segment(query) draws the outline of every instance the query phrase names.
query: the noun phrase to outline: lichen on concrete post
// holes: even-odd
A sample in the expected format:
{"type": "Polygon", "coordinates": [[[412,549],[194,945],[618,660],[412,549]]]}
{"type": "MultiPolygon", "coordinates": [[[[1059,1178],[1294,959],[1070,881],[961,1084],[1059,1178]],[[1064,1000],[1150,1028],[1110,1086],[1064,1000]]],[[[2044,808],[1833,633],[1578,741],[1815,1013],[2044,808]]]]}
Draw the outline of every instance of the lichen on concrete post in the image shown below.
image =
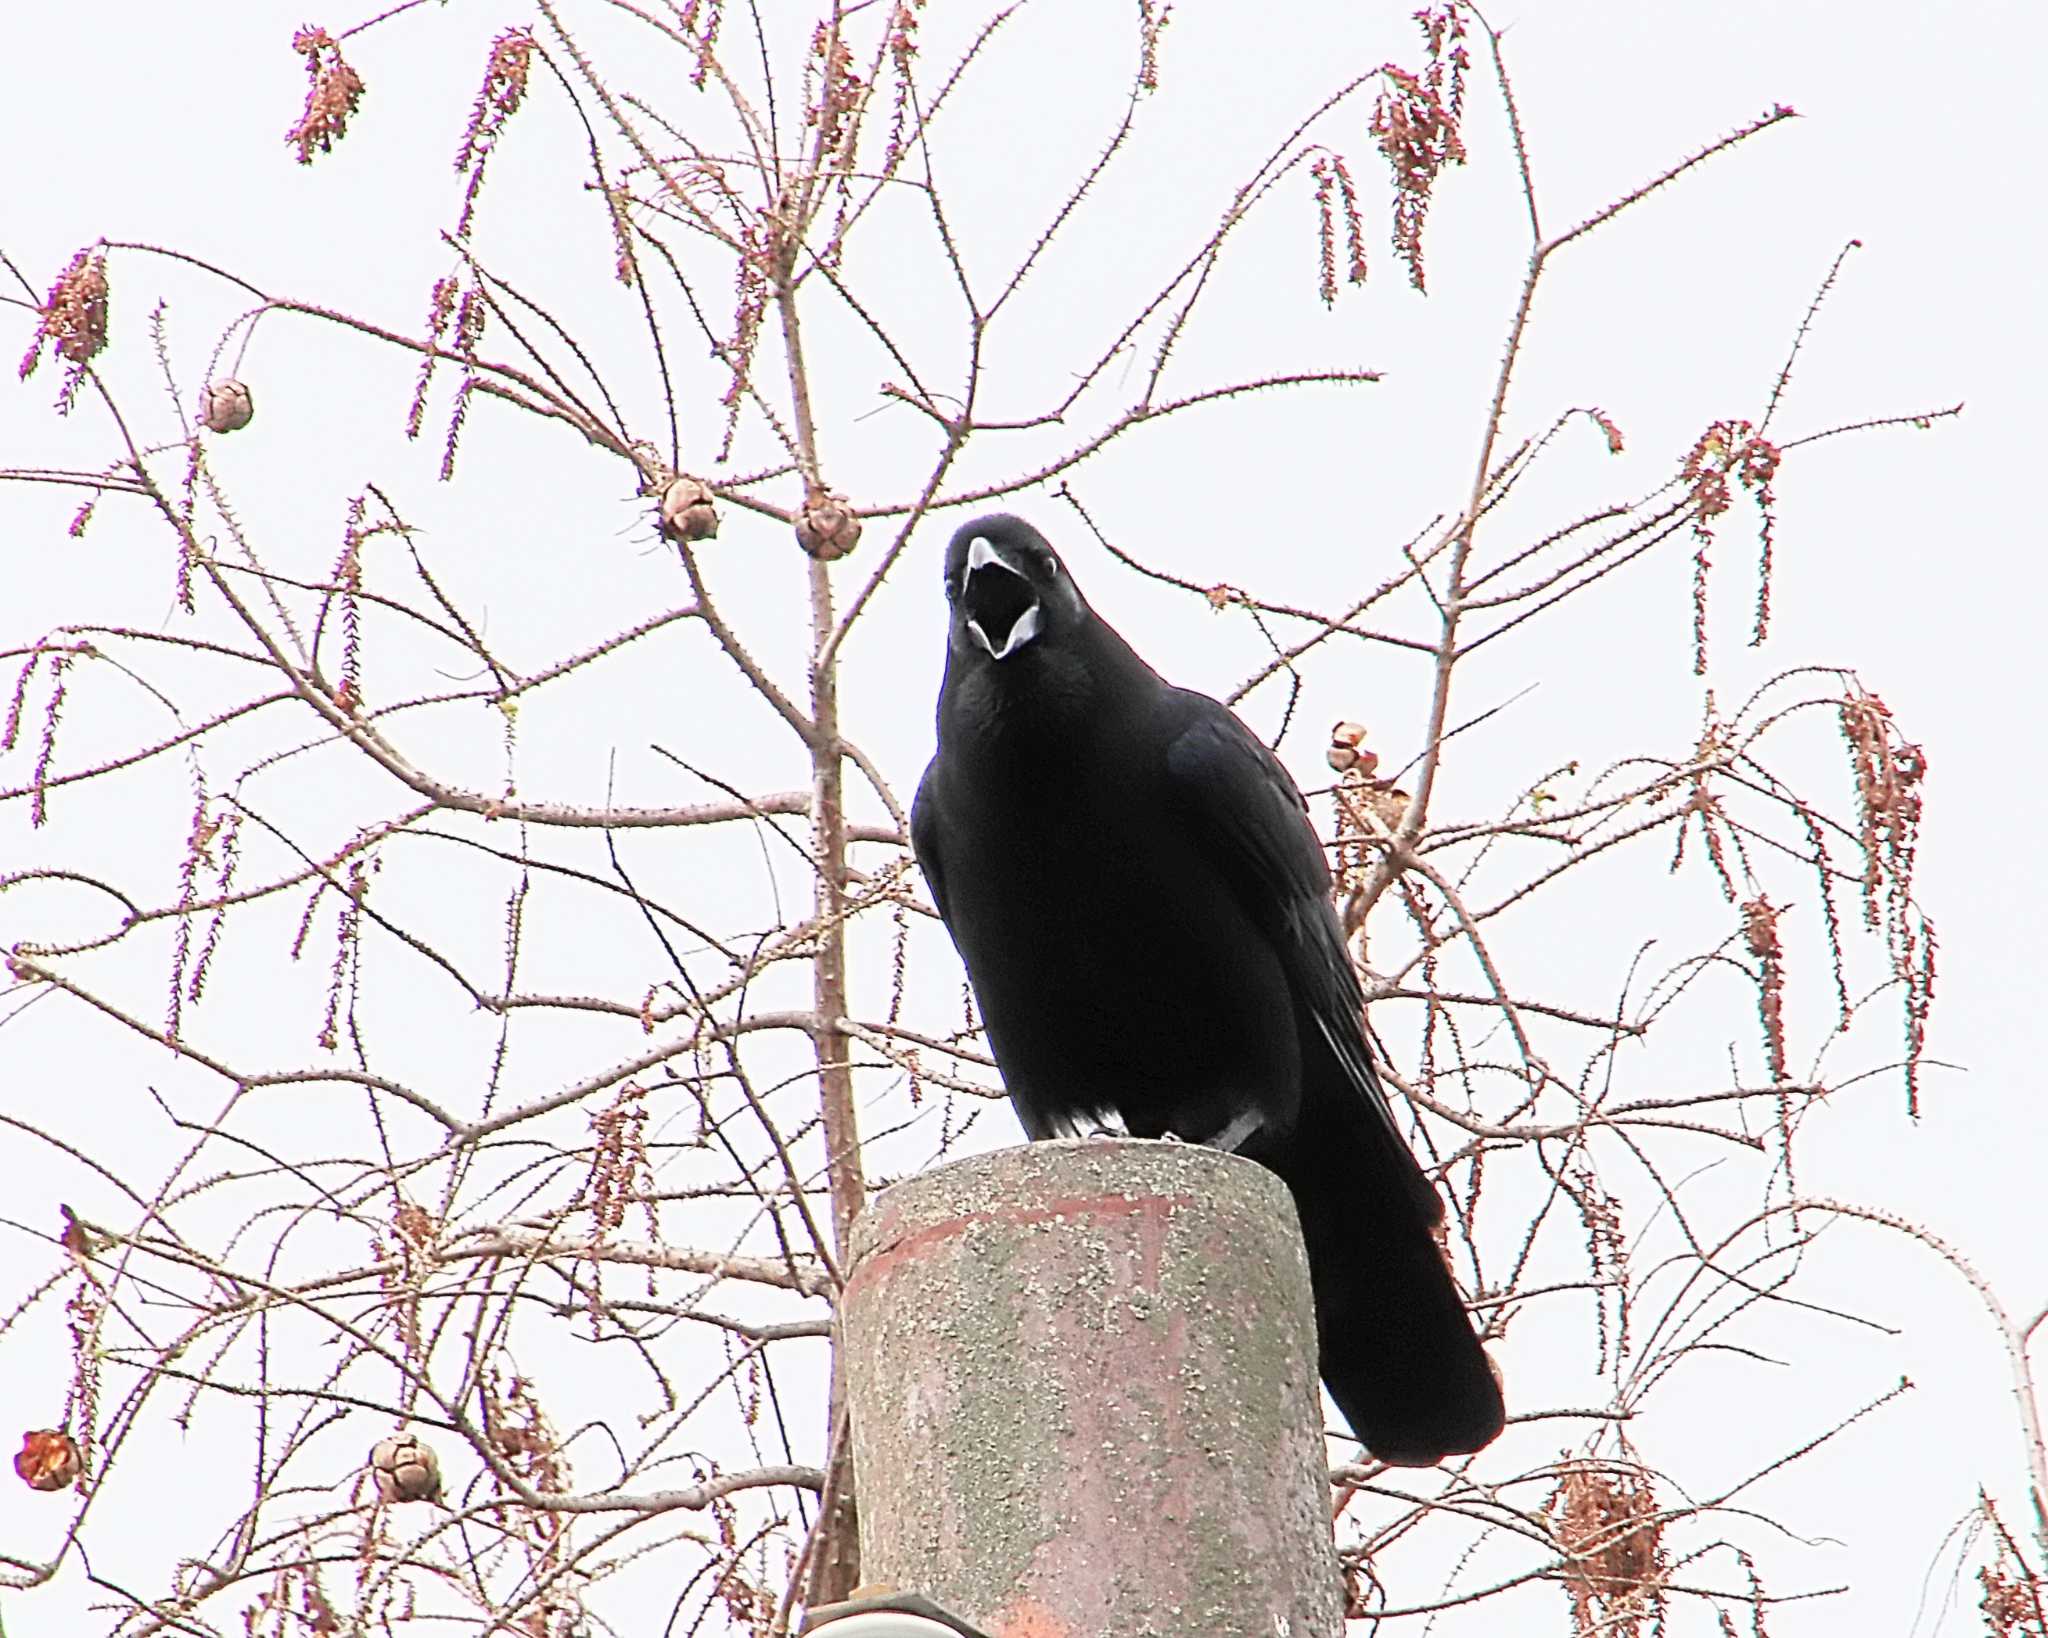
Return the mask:
{"type": "Polygon", "coordinates": [[[1040,1143],[957,1161],[888,1188],[857,1223],[842,1317],[866,1578],[917,1591],[1000,1638],[1336,1638],[1343,1631],[1341,1587],[1332,1545],[1307,1267],[1291,1202],[1277,1178],[1249,1161],[1184,1144],[1092,1139],[1040,1143]]]}

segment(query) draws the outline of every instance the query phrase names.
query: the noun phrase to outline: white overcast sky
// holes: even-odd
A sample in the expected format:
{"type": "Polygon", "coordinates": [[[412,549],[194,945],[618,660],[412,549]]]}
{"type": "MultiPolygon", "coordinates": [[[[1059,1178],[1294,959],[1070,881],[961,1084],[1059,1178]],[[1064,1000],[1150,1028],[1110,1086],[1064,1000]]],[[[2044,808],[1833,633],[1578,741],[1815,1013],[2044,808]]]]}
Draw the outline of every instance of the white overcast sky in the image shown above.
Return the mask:
{"type": "MultiPolygon", "coordinates": [[[[1913,1217],[1967,1253],[2020,1312],[2048,1303],[2048,1116],[2041,1104],[2040,506],[2044,122],[2038,76],[2048,37],[2040,4],[1527,2],[1501,12],[1540,191],[1553,222],[1571,221],[1778,101],[1804,116],[1640,207],[1558,264],[1509,413],[1519,431],[1572,404],[1599,403],[1629,438],[1628,494],[1655,481],[1711,417],[1754,414],[1819,279],[1846,240],[1860,239],[1799,365],[1786,430],[1966,403],[1931,432],[1881,432],[1806,451],[1782,476],[1774,644],[1761,658],[1741,654],[1754,551],[1735,514],[1716,560],[1716,681],[1726,699],[1783,664],[1854,666],[1930,756],[1920,896],[1942,935],[1933,1053],[1967,1072],[1930,1071],[1917,1126],[1894,1088],[1863,1088],[1808,1126],[1806,1187],[1913,1217]]],[[[302,171],[280,140],[303,91],[287,13],[253,0],[181,6],[85,0],[13,11],[0,34],[0,246],[43,288],[76,248],[101,237],[175,244],[282,291],[415,331],[455,197],[447,166],[489,38],[525,12],[459,0],[352,48],[371,94],[337,153],[302,171]]],[[[1520,221],[1495,114],[1478,88],[1469,167],[1440,186],[1427,301],[1405,289],[1374,216],[1374,284],[1325,315],[1315,303],[1305,180],[1235,276],[1245,327],[1204,341],[1218,373],[1274,344],[1386,371],[1382,386],[1201,424],[1096,462],[1075,482],[1125,543],[1175,571],[1307,603],[1362,582],[1353,548],[1397,542],[1462,495],[1520,267],[1520,221]]],[[[1758,1494],[1756,1504],[1814,1543],[1775,1591],[1847,1583],[1848,1594],[1775,1613],[1777,1635],[1970,1630],[1978,1619],[1943,1539],[1983,1484],[2024,1520],[2021,1454],[1998,1347],[1968,1292],[1925,1255],[1868,1231],[1839,1230],[1819,1255],[1825,1295],[1900,1332],[1829,1331],[1798,1359],[1843,1409],[1908,1374],[1918,1391],[1758,1494]]],[[[273,325],[251,351],[259,421],[221,460],[274,525],[301,499],[324,543],[367,466],[448,541],[469,541],[505,575],[559,551],[681,601],[618,482],[561,442],[523,440],[515,462],[473,424],[463,508],[433,487],[433,454],[392,441],[408,372],[355,373],[360,351],[273,325]]],[[[1415,57],[1404,4],[1189,4],[1166,33],[1156,137],[1134,155],[1078,269],[1052,279],[1016,372],[1031,390],[1131,287],[1121,282],[1215,215],[1244,156],[1275,141],[1307,96],[1383,59],[1415,57]]],[[[1501,751],[1599,759],[1697,721],[1683,553],[1589,608],[1553,652],[1526,649],[1474,685],[1467,713],[1541,685],[1502,719],[1501,751]]],[[[1079,0],[1019,27],[954,184],[966,232],[1004,243],[1099,144],[1127,33],[1123,7],[1079,0]],[[1113,11],[1117,29],[1098,68],[1089,37],[1113,11]]],[[[0,647],[29,640],[111,586],[140,624],[171,619],[162,545],[133,525],[65,539],[72,500],[0,484],[0,647]]],[[[896,573],[851,664],[872,752],[906,793],[930,747],[929,704],[941,650],[934,568],[944,519],[896,573]]],[[[575,143],[522,148],[515,123],[486,200],[492,252],[546,286],[596,266],[577,188],[575,143]]],[[[1257,643],[1078,545],[1069,555],[1092,598],[1172,677],[1222,691],[1258,661],[1257,643]]],[[[42,1109],[58,1084],[124,1108],[69,1017],[46,1004],[0,1032],[0,1103],[42,1109]]],[[[1324,676],[1290,756],[1306,777],[1323,723],[1356,714],[1393,744],[1410,743],[1426,712],[1420,672],[1376,660],[1359,676],[1324,676]]],[[[92,429],[54,422],[50,367],[25,386],[0,381],[0,465],[91,464],[108,447],[92,429]]],[[[117,334],[144,358],[139,318],[160,290],[190,304],[182,372],[196,382],[210,337],[241,305],[132,258],[114,267],[117,334]]],[[[824,440],[850,474],[887,464],[909,414],[875,415],[872,372],[825,405],[824,440]]],[[[605,751],[676,734],[676,706],[655,694],[601,736],[565,734],[553,766],[580,801],[600,795],[605,751]]],[[[0,1343],[0,1405],[26,1426],[44,1416],[50,1361],[0,1343]]],[[[93,1630],[76,1586],[3,1603],[14,1633],[93,1630]]],[[[51,1514],[12,1481],[0,1485],[0,1545],[31,1553],[51,1514]]],[[[1756,1404],[1702,1394],[1695,1426],[1664,1437],[1740,1444],[1756,1404]]],[[[787,563],[733,594],[789,621],[777,662],[800,652],[787,563]]],[[[1629,905],[1590,903],[1554,934],[1561,961],[1629,905]]],[[[1062,538],[1077,525],[1043,495],[1017,503],[1062,538]]],[[[1345,147],[1361,177],[1378,165],[1355,117],[1345,147]]],[[[0,314],[10,360],[29,335],[19,311],[0,314]]],[[[958,34],[949,0],[931,0],[933,37],[958,34]]],[[[0,871],[26,833],[0,814],[0,871]]]]}

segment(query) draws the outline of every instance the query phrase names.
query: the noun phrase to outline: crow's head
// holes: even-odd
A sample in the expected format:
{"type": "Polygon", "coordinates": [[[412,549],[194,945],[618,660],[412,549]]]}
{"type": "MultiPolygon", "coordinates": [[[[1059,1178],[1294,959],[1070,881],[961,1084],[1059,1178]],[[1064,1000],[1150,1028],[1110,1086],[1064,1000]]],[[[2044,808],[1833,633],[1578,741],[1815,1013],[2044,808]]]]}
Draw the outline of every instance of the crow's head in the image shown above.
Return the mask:
{"type": "Polygon", "coordinates": [[[1000,661],[1013,658],[1034,643],[1057,638],[1080,627],[1088,617],[1087,607],[1052,549],[1033,526],[1010,514],[993,514],[965,524],[952,537],[945,560],[945,590],[951,609],[951,646],[956,652],[1000,661]]]}

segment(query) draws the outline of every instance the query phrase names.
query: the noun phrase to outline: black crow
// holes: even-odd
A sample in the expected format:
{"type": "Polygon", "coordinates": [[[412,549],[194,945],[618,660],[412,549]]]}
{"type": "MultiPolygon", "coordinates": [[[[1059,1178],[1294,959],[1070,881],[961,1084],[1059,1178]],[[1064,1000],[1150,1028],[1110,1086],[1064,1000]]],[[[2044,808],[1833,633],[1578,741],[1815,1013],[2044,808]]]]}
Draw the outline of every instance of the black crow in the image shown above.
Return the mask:
{"type": "Polygon", "coordinates": [[[1362,994],[1331,899],[1332,879],[1299,790],[1270,750],[1216,699],[1166,684],[1088,604],[1043,536],[1016,516],[990,515],[959,528],[945,556],[950,641],[938,708],[938,749],[918,790],[911,827],[915,851],[970,976],[1006,1088],[1031,1139],[1115,1129],[1232,1149],[1269,1167],[1289,1185],[1306,1242],[1319,1329],[1321,1376],[1355,1436],[1383,1461],[1416,1467],[1483,1448],[1503,1427],[1502,1395],[1437,1243],[1444,1205],[1401,1135],[1375,1070],[1362,994]]]}

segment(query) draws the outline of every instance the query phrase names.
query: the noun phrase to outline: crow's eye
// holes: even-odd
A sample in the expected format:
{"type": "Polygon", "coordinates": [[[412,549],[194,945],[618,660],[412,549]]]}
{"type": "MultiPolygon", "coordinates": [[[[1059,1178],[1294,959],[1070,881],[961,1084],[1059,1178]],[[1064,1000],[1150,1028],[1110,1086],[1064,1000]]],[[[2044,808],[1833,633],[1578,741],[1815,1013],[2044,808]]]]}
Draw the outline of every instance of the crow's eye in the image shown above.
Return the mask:
{"type": "Polygon", "coordinates": [[[1057,579],[1060,569],[1058,559],[1048,552],[1038,555],[1037,566],[1047,579],[1057,579]]]}

